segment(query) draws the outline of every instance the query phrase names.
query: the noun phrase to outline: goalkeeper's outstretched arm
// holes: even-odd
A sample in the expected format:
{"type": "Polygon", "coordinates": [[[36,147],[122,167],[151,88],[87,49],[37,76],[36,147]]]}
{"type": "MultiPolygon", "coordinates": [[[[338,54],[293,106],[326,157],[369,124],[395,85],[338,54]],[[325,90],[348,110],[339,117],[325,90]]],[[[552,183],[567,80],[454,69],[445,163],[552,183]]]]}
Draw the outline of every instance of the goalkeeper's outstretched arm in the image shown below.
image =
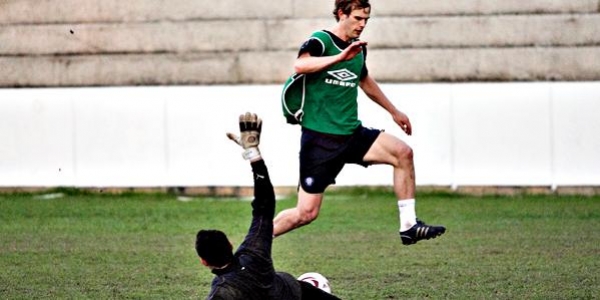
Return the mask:
{"type": "Polygon", "coordinates": [[[273,187],[269,177],[268,171],[260,152],[259,148],[260,140],[260,136],[262,129],[262,120],[254,113],[248,112],[239,116],[239,123],[240,137],[232,133],[227,133],[227,137],[233,141],[244,149],[242,153],[243,158],[250,161],[254,177],[254,199],[252,203],[254,217],[261,215],[271,219],[274,217],[275,205],[275,197],[273,187]]]}

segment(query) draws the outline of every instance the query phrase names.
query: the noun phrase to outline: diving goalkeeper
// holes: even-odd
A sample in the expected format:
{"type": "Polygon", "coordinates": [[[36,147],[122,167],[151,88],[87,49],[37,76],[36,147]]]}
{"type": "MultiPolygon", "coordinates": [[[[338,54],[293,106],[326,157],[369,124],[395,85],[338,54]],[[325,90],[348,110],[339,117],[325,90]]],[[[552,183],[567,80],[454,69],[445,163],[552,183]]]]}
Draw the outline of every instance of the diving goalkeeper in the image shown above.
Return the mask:
{"type": "Polygon", "coordinates": [[[254,199],[252,203],[252,219],[248,233],[239,248],[233,253],[233,247],[225,234],[218,230],[200,230],[197,234],[195,247],[202,264],[210,269],[217,276],[212,280],[211,290],[207,299],[224,299],[229,300],[242,299],[246,300],[287,299],[340,299],[306,282],[297,280],[290,274],[274,270],[271,254],[273,235],[273,219],[275,211],[275,196],[273,187],[269,177],[267,168],[258,148],[260,140],[262,121],[256,114],[247,113],[239,117],[240,137],[230,133],[226,135],[243,148],[243,157],[250,162],[254,180],[254,199]]]}

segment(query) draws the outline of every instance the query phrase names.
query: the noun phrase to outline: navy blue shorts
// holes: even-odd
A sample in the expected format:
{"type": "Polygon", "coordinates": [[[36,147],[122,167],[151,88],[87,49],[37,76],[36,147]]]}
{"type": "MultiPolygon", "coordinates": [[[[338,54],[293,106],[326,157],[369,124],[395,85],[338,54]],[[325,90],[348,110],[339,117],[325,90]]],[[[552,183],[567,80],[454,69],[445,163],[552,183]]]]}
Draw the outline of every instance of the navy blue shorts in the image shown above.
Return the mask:
{"type": "Polygon", "coordinates": [[[300,184],[305,192],[316,194],[323,193],[329,184],[335,184],[335,179],[347,163],[359,164],[366,167],[370,164],[362,160],[381,132],[381,130],[366,128],[360,125],[352,135],[339,135],[327,134],[318,132],[304,128],[302,130],[300,156],[300,184]]]}

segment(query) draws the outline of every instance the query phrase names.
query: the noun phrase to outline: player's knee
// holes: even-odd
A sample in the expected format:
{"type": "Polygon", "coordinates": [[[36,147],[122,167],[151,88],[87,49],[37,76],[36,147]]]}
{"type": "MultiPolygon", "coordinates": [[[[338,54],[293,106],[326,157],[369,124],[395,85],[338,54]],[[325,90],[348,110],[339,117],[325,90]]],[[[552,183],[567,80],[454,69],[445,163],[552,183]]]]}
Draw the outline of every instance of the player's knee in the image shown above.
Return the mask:
{"type": "Polygon", "coordinates": [[[404,160],[408,160],[412,161],[413,159],[413,150],[410,146],[406,145],[405,146],[401,148],[400,153],[401,156],[404,160]]]}
{"type": "Polygon", "coordinates": [[[406,163],[407,162],[412,162],[413,160],[413,149],[409,146],[405,144],[401,144],[395,148],[394,155],[397,161],[395,165],[399,166],[406,163]]]}
{"type": "Polygon", "coordinates": [[[307,225],[317,219],[318,215],[318,210],[314,209],[310,209],[312,210],[301,210],[299,216],[299,225],[307,225]]]}

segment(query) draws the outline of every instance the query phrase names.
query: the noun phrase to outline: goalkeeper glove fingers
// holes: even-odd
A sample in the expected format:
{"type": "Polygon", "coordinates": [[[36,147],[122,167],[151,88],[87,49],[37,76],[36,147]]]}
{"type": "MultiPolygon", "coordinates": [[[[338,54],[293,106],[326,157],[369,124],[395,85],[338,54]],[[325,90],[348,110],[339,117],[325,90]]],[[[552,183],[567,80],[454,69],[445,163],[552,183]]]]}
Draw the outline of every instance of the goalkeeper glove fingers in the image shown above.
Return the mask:
{"type": "Polygon", "coordinates": [[[227,137],[242,147],[244,151],[242,155],[244,159],[253,161],[261,158],[259,149],[258,148],[260,141],[260,135],[262,128],[262,121],[256,114],[248,112],[239,116],[239,121],[240,137],[232,133],[227,133],[227,137]]]}

